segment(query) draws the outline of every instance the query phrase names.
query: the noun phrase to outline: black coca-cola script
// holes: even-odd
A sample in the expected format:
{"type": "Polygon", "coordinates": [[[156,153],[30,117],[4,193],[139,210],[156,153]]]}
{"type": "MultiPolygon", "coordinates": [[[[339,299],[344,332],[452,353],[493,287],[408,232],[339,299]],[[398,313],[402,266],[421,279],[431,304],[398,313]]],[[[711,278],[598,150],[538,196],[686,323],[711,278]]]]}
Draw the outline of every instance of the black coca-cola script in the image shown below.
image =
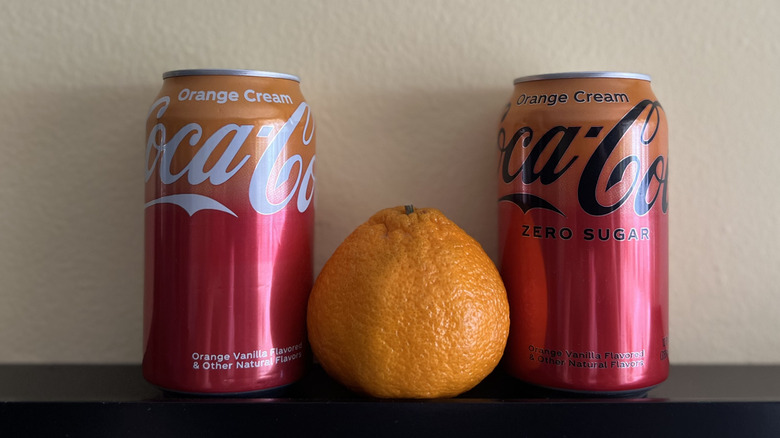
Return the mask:
{"type": "MultiPolygon", "coordinates": [[[[662,212],[666,213],[668,208],[667,191],[668,167],[665,156],[659,155],[645,168],[641,158],[648,155],[635,147],[611,169],[607,169],[607,163],[625,134],[636,124],[642,124],[635,145],[648,146],[655,140],[661,120],[660,112],[662,108],[658,101],[643,100],[626,113],[610,130],[590,155],[578,183],[578,202],[585,212],[594,216],[603,216],[618,210],[635,193],[633,209],[637,215],[645,215],[660,200],[662,212]],[[598,199],[598,182],[603,172],[609,172],[605,192],[624,180],[628,168],[634,164],[639,171],[634,173],[629,187],[615,203],[604,206],[598,199]]],[[[499,132],[498,138],[500,174],[503,182],[509,184],[519,178],[524,186],[538,181],[544,185],[554,184],[581,156],[576,155],[564,160],[564,156],[581,130],[583,126],[555,126],[543,134],[533,145],[534,131],[530,126],[519,128],[506,142],[507,135],[503,127],[499,132]],[[516,168],[511,167],[513,153],[531,148],[524,156],[522,163],[516,168]],[[544,154],[547,148],[554,148],[551,153],[544,154]],[[543,162],[539,162],[542,156],[549,157],[543,162]]],[[[515,203],[524,213],[534,208],[547,209],[565,216],[563,212],[551,202],[531,193],[517,192],[503,196],[498,200],[515,203]]],[[[602,127],[592,127],[586,131],[585,138],[597,136],[602,127]]]]}

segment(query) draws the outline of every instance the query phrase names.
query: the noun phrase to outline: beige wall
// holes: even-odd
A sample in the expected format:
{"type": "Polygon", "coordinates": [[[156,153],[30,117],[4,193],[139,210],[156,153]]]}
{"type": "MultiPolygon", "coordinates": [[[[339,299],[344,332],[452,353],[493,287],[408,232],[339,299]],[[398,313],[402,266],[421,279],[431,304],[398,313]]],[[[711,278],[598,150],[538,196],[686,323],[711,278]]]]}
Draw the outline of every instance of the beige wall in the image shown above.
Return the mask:
{"type": "Polygon", "coordinates": [[[226,2],[83,0],[12,1],[5,1],[0,26],[0,362],[139,362],[141,358],[142,244],[144,118],[166,70],[201,67],[253,68],[300,74],[304,91],[318,118],[316,265],[318,269],[336,246],[358,224],[379,208],[406,203],[440,208],[496,255],[495,126],[517,75],[576,70],[623,70],[649,73],[671,125],[671,319],[672,359],[678,363],[780,363],[780,189],[778,185],[780,73],[780,1],[691,1],[246,1],[226,2]]]}

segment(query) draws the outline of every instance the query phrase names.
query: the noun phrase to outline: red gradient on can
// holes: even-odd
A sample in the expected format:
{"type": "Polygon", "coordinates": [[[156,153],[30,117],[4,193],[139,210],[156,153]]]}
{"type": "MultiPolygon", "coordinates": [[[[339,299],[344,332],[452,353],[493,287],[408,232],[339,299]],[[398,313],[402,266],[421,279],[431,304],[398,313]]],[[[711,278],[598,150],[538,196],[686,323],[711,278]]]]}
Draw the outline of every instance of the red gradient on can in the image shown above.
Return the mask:
{"type": "Polygon", "coordinates": [[[530,383],[563,390],[604,393],[643,390],[664,381],[668,374],[668,310],[667,131],[664,111],[651,92],[649,81],[631,78],[574,78],[519,81],[501,124],[499,135],[499,246],[500,268],[509,296],[512,322],[504,363],[510,373],[530,383]]]}
{"type": "Polygon", "coordinates": [[[145,237],[144,377],[152,383],[170,391],[200,394],[224,394],[253,392],[282,386],[298,380],[304,373],[307,357],[305,309],[312,283],[314,126],[313,120],[296,81],[283,78],[221,75],[168,77],[150,113],[147,126],[145,237]],[[203,90],[202,100],[191,94],[203,90]]]}

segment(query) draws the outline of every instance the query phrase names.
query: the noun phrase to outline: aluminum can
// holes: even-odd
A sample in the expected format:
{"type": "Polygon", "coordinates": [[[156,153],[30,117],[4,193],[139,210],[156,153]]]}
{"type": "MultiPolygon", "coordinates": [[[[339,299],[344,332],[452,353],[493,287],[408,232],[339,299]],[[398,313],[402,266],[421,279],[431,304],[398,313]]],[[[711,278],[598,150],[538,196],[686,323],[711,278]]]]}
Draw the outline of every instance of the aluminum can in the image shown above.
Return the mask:
{"type": "Polygon", "coordinates": [[[143,374],[148,381],[168,391],[193,394],[243,394],[279,388],[297,380],[304,374],[308,358],[305,325],[306,304],[313,280],[312,257],[315,144],[313,115],[300,90],[298,77],[286,74],[243,70],[181,70],[164,73],[163,87],[152,105],[147,118],[145,193],[145,273],[143,374]]]}
{"type": "Polygon", "coordinates": [[[665,380],[668,374],[668,137],[665,113],[652,91],[649,76],[614,72],[576,72],[523,77],[515,80],[515,90],[503,114],[498,135],[499,161],[499,266],[508,291],[511,313],[511,329],[504,364],[509,373],[529,383],[558,390],[615,395],[641,393],[665,380]]]}

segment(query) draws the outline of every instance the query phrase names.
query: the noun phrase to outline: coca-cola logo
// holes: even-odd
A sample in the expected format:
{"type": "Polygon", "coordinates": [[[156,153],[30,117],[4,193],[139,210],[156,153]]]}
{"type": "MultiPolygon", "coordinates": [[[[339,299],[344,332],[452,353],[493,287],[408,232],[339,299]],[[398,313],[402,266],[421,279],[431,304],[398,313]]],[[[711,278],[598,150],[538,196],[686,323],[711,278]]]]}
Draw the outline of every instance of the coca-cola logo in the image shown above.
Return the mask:
{"type": "MultiPolygon", "coordinates": [[[[583,211],[594,216],[604,216],[621,208],[634,193],[633,211],[640,216],[646,214],[659,201],[663,213],[668,212],[667,181],[668,168],[665,155],[658,155],[646,168],[642,157],[648,155],[639,148],[633,148],[633,153],[622,158],[610,170],[607,165],[625,134],[635,125],[641,124],[636,145],[648,146],[655,140],[660,124],[661,107],[658,101],[642,100],[622,117],[600,142],[586,162],[578,183],[578,202],[583,211]],[[600,192],[604,193],[623,181],[632,165],[642,172],[631,172],[630,183],[623,185],[628,187],[616,201],[605,205],[599,199],[600,192]],[[605,188],[599,188],[598,182],[606,171],[608,176],[605,188]]],[[[556,126],[545,132],[534,144],[534,131],[530,126],[524,126],[516,131],[509,140],[503,127],[499,132],[498,143],[500,151],[500,175],[503,182],[509,184],[519,178],[524,186],[538,181],[543,185],[550,185],[571,169],[574,163],[581,158],[577,155],[567,157],[566,152],[582,130],[582,126],[556,126]],[[514,153],[522,153],[524,158],[518,166],[512,167],[514,153]],[[548,148],[554,148],[550,153],[548,148]]],[[[512,202],[526,212],[534,208],[546,209],[565,216],[563,212],[551,202],[532,193],[516,192],[501,197],[500,201],[512,202]]],[[[596,138],[603,128],[598,126],[589,128],[583,135],[587,138],[596,138]]]]}
{"type": "MultiPolygon", "coordinates": [[[[172,184],[185,176],[189,185],[194,186],[207,181],[214,186],[225,184],[251,159],[250,155],[238,156],[240,149],[255,129],[253,124],[241,125],[230,123],[219,128],[201,143],[204,130],[200,124],[193,122],[185,125],[169,137],[165,125],[159,122],[150,129],[146,147],[146,182],[157,172],[162,184],[172,184]],[[191,147],[200,146],[185,167],[173,173],[171,166],[176,151],[185,144],[191,147]],[[228,142],[227,146],[219,157],[211,157],[222,142],[228,142]],[[217,158],[214,165],[206,170],[206,162],[217,158]],[[229,166],[239,158],[238,164],[229,166]]],[[[298,126],[303,120],[302,143],[309,146],[314,137],[314,122],[307,104],[303,101],[279,130],[275,131],[275,125],[264,125],[259,128],[256,137],[270,139],[255,167],[250,180],[247,195],[254,210],[259,214],[271,215],[286,207],[297,193],[295,204],[300,213],[308,209],[314,195],[314,154],[303,172],[303,158],[297,154],[286,156],[283,152],[288,141],[298,126]],[[269,196],[270,191],[275,192],[292,178],[293,182],[284,198],[280,200],[269,196]],[[286,157],[276,177],[272,178],[277,161],[286,157]],[[291,174],[296,167],[300,169],[296,175],[291,174]]],[[[194,193],[180,193],[157,198],[146,203],[145,207],[166,203],[175,204],[185,209],[190,216],[201,210],[217,210],[236,216],[234,212],[220,202],[205,195],[194,193]]],[[[155,101],[148,116],[156,112],[156,119],[161,119],[170,104],[170,98],[166,96],[155,101]]]]}

